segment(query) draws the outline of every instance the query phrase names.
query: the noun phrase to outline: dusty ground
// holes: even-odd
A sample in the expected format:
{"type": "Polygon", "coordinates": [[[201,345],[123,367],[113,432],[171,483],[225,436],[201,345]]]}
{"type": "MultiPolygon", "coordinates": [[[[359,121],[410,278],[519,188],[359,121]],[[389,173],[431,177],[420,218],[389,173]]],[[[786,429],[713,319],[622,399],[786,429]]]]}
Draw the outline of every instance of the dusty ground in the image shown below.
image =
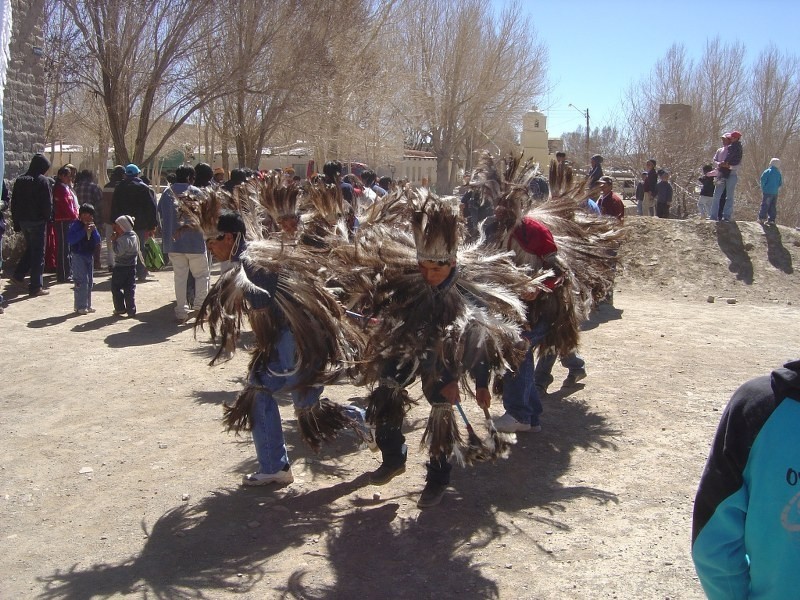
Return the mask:
{"type": "MultiPolygon", "coordinates": [[[[0,598],[424,598],[702,598],[689,555],[691,511],[695,488],[721,408],[738,384],[800,354],[800,298],[796,268],[800,261],[800,233],[782,227],[767,234],[756,223],[737,223],[718,230],[708,223],[631,219],[631,238],[622,250],[614,309],[605,305],[588,325],[581,345],[590,372],[582,388],[561,391],[555,384],[546,400],[542,434],[521,434],[509,460],[454,471],[453,485],[440,506],[421,512],[414,505],[423,483],[423,453],[417,449],[425,406],[413,410],[408,425],[411,452],[408,472],[382,488],[370,486],[364,474],[378,465],[378,457],[345,436],[317,457],[300,445],[288,407],[285,426],[297,480],[286,488],[242,489],[240,475],[256,466],[250,441],[221,432],[221,404],[238,390],[246,359],[242,352],[226,365],[208,368],[209,342],[172,323],[171,272],[161,272],[137,290],[139,314],[135,320],[113,318],[107,276],[100,276],[94,295],[95,315],[73,316],[70,286],[53,286],[50,297],[28,299],[7,288],[8,309],[0,318],[0,359],[3,369],[0,411],[0,598]]],[[[364,396],[362,389],[344,385],[327,389],[337,401],[364,396]]],[[[480,411],[469,405],[469,418],[481,424],[480,411]]]]}

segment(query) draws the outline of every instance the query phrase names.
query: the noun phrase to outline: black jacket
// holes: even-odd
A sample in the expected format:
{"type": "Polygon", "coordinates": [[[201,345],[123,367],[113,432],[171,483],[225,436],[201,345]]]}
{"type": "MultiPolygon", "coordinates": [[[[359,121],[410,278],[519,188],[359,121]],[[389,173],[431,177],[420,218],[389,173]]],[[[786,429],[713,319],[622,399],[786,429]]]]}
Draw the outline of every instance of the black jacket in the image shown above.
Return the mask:
{"type": "Polygon", "coordinates": [[[109,222],[113,223],[120,215],[128,215],[134,217],[134,230],[139,231],[153,230],[157,225],[157,205],[151,189],[139,178],[126,178],[114,188],[111,209],[111,214],[109,222]]]}
{"type": "Polygon", "coordinates": [[[53,205],[50,181],[45,175],[50,166],[48,159],[43,154],[35,154],[32,159],[27,172],[15,180],[11,200],[11,212],[16,228],[23,221],[49,221],[52,217],[53,205]]]}

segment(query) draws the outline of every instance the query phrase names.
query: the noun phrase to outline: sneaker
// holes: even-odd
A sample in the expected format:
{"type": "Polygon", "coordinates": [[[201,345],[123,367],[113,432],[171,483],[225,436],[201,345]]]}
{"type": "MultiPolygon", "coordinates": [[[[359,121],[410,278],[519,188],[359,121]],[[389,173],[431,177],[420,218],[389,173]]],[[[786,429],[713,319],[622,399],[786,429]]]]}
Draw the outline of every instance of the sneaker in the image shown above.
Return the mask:
{"type": "Polygon", "coordinates": [[[530,424],[520,422],[507,412],[500,417],[494,420],[494,425],[498,432],[506,433],[527,432],[532,429],[530,424]]]}
{"type": "Polygon", "coordinates": [[[81,315],[85,315],[89,314],[89,310],[84,308],[80,309],[77,309],[76,312],[81,315]]]}
{"type": "Polygon", "coordinates": [[[260,486],[274,483],[285,484],[293,483],[294,479],[291,468],[285,470],[281,470],[275,473],[270,474],[257,472],[246,475],[243,477],[242,484],[246,486],[260,486]]]}
{"type": "Polygon", "coordinates": [[[31,297],[37,297],[42,296],[49,295],[49,290],[43,288],[39,288],[28,295],[31,297]]]}
{"type": "Polygon", "coordinates": [[[539,424],[535,424],[537,425],[531,425],[530,428],[530,432],[537,433],[541,432],[542,430],[542,426],[539,424]]]}
{"type": "Polygon", "coordinates": [[[92,308],[93,307],[89,307],[86,309],[88,313],[95,313],[97,312],[96,309],[92,308]]]}
{"type": "Polygon", "coordinates": [[[575,387],[578,382],[586,378],[587,374],[584,369],[572,372],[570,372],[562,384],[562,386],[567,388],[571,387],[575,387]]]}
{"type": "Polygon", "coordinates": [[[441,501],[447,488],[447,484],[435,483],[431,481],[427,481],[423,490],[417,503],[417,507],[422,509],[438,505],[441,501]]]}
{"type": "Polygon", "coordinates": [[[403,473],[406,471],[406,465],[402,464],[395,467],[390,467],[382,464],[376,470],[371,472],[369,477],[370,479],[370,483],[374,485],[383,485],[391,481],[394,477],[403,473]]]}
{"type": "Polygon", "coordinates": [[[760,218],[757,220],[760,225],[764,225],[765,224],[765,220],[760,218]]]}

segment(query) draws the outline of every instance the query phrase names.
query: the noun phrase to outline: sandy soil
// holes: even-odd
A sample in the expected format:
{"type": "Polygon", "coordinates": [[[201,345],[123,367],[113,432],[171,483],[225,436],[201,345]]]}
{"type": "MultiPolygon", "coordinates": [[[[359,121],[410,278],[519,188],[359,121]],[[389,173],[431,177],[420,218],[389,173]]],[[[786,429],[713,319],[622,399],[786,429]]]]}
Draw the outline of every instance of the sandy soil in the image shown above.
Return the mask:
{"type": "MultiPolygon", "coordinates": [[[[764,373],[797,354],[800,335],[800,286],[795,268],[800,262],[800,233],[783,228],[765,233],[755,222],[715,226],[706,223],[631,219],[631,236],[623,248],[614,307],[603,306],[587,326],[581,343],[590,376],[577,389],[550,388],[540,434],[520,434],[509,460],[454,471],[453,484],[441,505],[422,512],[414,506],[424,478],[424,453],[417,448],[426,413],[424,402],[409,415],[409,471],[382,488],[369,485],[365,473],[377,467],[379,458],[345,435],[316,456],[300,444],[289,407],[284,424],[297,481],[283,488],[240,488],[240,476],[256,467],[251,442],[222,432],[221,405],[238,391],[247,358],[242,352],[226,365],[209,368],[209,340],[173,323],[171,271],[161,272],[137,290],[139,314],[135,320],[113,318],[108,277],[100,274],[94,294],[95,315],[71,315],[72,293],[68,285],[53,286],[51,296],[29,299],[6,285],[7,310],[0,318],[0,358],[3,370],[0,410],[0,598],[453,598],[702,598],[689,553],[691,514],[694,492],[720,412],[733,390],[746,379],[764,373]]],[[[363,398],[365,390],[342,384],[326,390],[338,401],[363,398]]],[[[472,404],[467,415],[481,425],[481,412],[472,404]]],[[[567,374],[557,365],[556,382],[567,374]]]]}

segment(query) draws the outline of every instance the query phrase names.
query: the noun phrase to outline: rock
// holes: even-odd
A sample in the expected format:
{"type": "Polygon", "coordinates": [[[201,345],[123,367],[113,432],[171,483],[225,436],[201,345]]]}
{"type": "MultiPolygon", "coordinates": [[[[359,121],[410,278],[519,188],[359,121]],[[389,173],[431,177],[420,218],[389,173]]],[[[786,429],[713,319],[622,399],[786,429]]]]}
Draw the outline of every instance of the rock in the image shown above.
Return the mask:
{"type": "Polygon", "coordinates": [[[190,495],[188,494],[183,494],[182,497],[182,501],[188,501],[190,499],[190,495]]]}
{"type": "Polygon", "coordinates": [[[707,297],[707,302],[710,303],[714,303],[715,301],[715,297],[710,295],[710,296],[707,297]]]}
{"type": "Polygon", "coordinates": [[[726,300],[727,304],[735,304],[737,303],[737,299],[735,298],[727,298],[726,300]]]}
{"type": "Polygon", "coordinates": [[[84,467],[79,470],[79,474],[91,474],[94,472],[93,468],[89,467],[84,467]]]}
{"type": "Polygon", "coordinates": [[[381,500],[381,493],[377,492],[375,493],[374,493],[372,497],[374,501],[378,501],[381,500]]]}

